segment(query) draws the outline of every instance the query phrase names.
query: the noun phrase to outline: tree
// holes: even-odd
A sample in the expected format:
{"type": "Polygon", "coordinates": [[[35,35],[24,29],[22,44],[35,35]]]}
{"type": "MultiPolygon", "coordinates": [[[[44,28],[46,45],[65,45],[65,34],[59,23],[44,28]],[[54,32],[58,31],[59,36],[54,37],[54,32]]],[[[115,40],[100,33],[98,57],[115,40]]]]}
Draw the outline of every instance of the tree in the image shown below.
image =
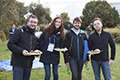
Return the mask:
{"type": "Polygon", "coordinates": [[[16,1],[16,5],[17,7],[16,8],[19,13],[19,21],[16,23],[19,25],[25,24],[26,20],[24,16],[24,15],[28,13],[29,7],[28,6],[24,6],[24,3],[16,1]]]}
{"type": "Polygon", "coordinates": [[[9,28],[12,26],[10,25],[18,21],[19,19],[19,15],[17,10],[16,9],[16,0],[0,0],[0,30],[2,30],[6,35],[8,39],[9,33],[8,35],[9,28]]]}
{"type": "Polygon", "coordinates": [[[70,27],[73,27],[73,25],[70,21],[64,20],[63,23],[65,29],[68,29],[68,25],[69,23],[70,27]]]}
{"type": "Polygon", "coordinates": [[[49,8],[45,8],[41,5],[43,4],[37,3],[39,4],[33,3],[31,3],[30,6],[29,12],[37,16],[39,21],[38,20],[38,24],[47,24],[51,22],[52,18],[50,16],[50,9],[49,8]]]}
{"type": "Polygon", "coordinates": [[[68,13],[63,12],[63,13],[60,14],[60,17],[64,20],[68,20],[69,22],[70,18],[68,17],[68,13]]]}
{"type": "Polygon", "coordinates": [[[63,20],[63,24],[65,29],[67,29],[69,23],[70,25],[71,27],[72,25],[73,24],[69,21],[70,19],[70,17],[68,17],[68,13],[66,12],[67,13],[64,12],[60,14],[60,16],[63,20]]]}
{"type": "Polygon", "coordinates": [[[103,0],[104,1],[98,0],[100,1],[94,1],[96,0],[89,2],[85,5],[85,9],[84,7],[82,14],[84,15],[82,16],[81,17],[82,21],[83,21],[82,25],[83,27],[82,28],[84,29],[91,23],[94,18],[98,17],[102,20],[104,27],[109,27],[107,28],[115,27],[118,23],[120,20],[118,13],[117,9],[116,11],[114,7],[113,9],[108,2],[103,0]]]}

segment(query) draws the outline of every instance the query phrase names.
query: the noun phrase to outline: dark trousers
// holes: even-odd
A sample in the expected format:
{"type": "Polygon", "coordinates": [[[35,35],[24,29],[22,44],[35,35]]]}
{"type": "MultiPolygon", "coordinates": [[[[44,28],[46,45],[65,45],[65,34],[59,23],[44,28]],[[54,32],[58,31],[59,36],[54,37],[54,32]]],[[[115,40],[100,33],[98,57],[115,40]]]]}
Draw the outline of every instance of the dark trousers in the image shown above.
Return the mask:
{"type": "Polygon", "coordinates": [[[28,68],[16,67],[13,66],[13,80],[29,80],[31,72],[31,68],[28,68]]]}
{"type": "MultiPolygon", "coordinates": [[[[51,72],[51,68],[50,64],[44,64],[45,74],[45,80],[50,80],[51,72]]],[[[58,64],[52,64],[53,76],[54,79],[52,80],[58,80],[58,64]]]]}
{"type": "Polygon", "coordinates": [[[82,78],[82,72],[83,64],[83,60],[82,59],[78,60],[79,59],[70,58],[70,67],[72,74],[72,80],[81,80],[82,78]]]}

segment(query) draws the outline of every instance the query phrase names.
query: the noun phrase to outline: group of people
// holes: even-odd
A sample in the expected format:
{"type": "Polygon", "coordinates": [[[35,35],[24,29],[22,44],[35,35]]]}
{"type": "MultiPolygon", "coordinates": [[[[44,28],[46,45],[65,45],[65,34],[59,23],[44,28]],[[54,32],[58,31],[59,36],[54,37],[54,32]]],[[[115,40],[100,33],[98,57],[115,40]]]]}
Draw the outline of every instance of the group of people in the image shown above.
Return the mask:
{"type": "Polygon", "coordinates": [[[11,64],[13,67],[13,80],[29,80],[30,78],[31,70],[34,58],[36,57],[26,53],[30,52],[32,49],[33,51],[37,49],[43,52],[43,54],[41,54],[40,59],[39,61],[43,63],[44,64],[45,76],[44,80],[50,80],[51,72],[51,66],[50,66],[52,63],[53,74],[53,78],[54,80],[58,80],[59,79],[58,72],[58,66],[60,58],[60,53],[59,51],[55,51],[54,48],[65,48],[65,46],[68,50],[64,52],[62,52],[64,56],[64,60],[67,67],[71,67],[70,68],[72,75],[72,80],[81,80],[82,78],[82,69],[84,64],[84,62],[87,66],[89,59],[88,53],[87,55],[88,50],[94,50],[98,48],[103,51],[99,54],[93,55],[91,57],[91,61],[93,69],[95,76],[95,80],[101,80],[100,75],[100,67],[102,67],[103,72],[105,80],[111,80],[110,67],[112,64],[115,58],[115,44],[110,33],[104,31],[102,27],[103,27],[102,21],[98,18],[95,18],[93,21],[93,26],[95,30],[95,32],[89,36],[89,40],[87,37],[84,31],[80,29],[82,21],[79,17],[75,17],[73,21],[73,25],[74,27],[67,31],[67,32],[65,35],[64,28],[62,18],[58,16],[54,18],[52,22],[42,33],[39,39],[34,35],[35,29],[37,25],[38,21],[38,19],[35,15],[31,15],[27,20],[27,25],[21,28],[14,32],[7,45],[8,45],[8,47],[12,53],[11,64]],[[111,57],[109,61],[109,59],[108,48],[108,44],[110,44],[111,50],[111,57]]]}

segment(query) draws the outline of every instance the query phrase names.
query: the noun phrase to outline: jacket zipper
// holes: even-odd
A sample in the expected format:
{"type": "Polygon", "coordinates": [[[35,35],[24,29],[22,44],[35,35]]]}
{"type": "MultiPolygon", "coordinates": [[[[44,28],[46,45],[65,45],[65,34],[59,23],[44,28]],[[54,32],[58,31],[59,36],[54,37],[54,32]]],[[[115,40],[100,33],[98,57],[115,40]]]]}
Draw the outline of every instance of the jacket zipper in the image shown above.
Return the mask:
{"type": "MultiPolygon", "coordinates": [[[[30,51],[32,48],[32,34],[30,37],[30,51]]],[[[27,67],[29,67],[30,59],[29,61],[30,57],[28,57],[28,62],[27,67]]]]}
{"type": "Polygon", "coordinates": [[[79,38],[77,34],[77,42],[78,54],[78,60],[79,58],[79,38]]]}

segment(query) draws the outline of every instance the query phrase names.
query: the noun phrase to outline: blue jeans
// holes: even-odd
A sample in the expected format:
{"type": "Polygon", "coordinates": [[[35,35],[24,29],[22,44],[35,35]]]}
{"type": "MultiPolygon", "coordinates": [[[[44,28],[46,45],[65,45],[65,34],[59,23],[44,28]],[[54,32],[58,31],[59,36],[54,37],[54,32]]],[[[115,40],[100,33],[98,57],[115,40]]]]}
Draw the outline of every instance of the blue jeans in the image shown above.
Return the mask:
{"type": "Polygon", "coordinates": [[[70,58],[70,67],[72,74],[72,80],[81,80],[82,78],[82,73],[83,63],[83,59],[79,60],[78,59],[70,58]]]}
{"type": "Polygon", "coordinates": [[[109,63],[109,61],[102,61],[104,62],[98,61],[100,62],[93,60],[91,60],[92,65],[95,77],[95,80],[101,80],[100,69],[101,68],[102,68],[102,72],[104,76],[104,79],[107,80],[111,80],[111,73],[109,63]]]}
{"type": "Polygon", "coordinates": [[[13,80],[29,80],[30,79],[31,69],[32,68],[28,68],[16,67],[13,66],[13,80]]]}
{"type": "MultiPolygon", "coordinates": [[[[51,68],[50,64],[44,64],[45,74],[45,80],[50,80],[51,72],[51,68]]],[[[56,80],[58,80],[58,64],[52,64],[53,75],[53,79],[56,80]]]]}

